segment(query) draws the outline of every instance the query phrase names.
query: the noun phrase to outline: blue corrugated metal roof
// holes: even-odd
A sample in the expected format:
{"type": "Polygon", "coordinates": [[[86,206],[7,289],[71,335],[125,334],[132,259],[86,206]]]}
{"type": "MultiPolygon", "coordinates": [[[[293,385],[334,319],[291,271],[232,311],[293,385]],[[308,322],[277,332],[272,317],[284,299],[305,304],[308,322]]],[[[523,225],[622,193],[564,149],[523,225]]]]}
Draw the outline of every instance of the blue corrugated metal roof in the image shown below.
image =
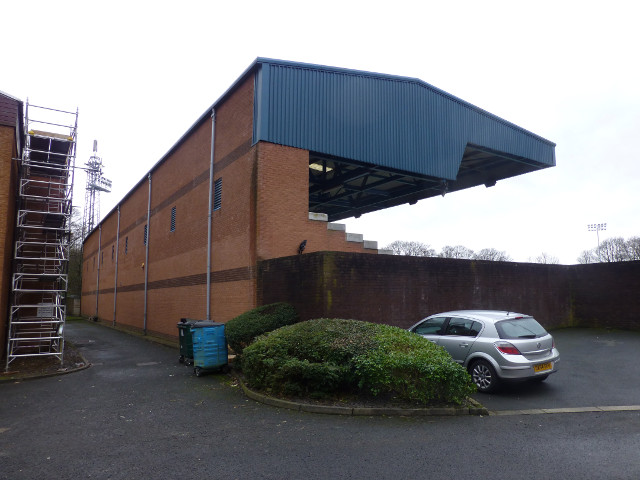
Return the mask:
{"type": "Polygon", "coordinates": [[[259,58],[255,62],[256,70],[254,142],[266,141],[413,173],[451,180],[456,180],[467,144],[472,144],[516,158],[537,168],[543,168],[555,165],[555,144],[426,83],[418,79],[314,65],[259,58]]]}

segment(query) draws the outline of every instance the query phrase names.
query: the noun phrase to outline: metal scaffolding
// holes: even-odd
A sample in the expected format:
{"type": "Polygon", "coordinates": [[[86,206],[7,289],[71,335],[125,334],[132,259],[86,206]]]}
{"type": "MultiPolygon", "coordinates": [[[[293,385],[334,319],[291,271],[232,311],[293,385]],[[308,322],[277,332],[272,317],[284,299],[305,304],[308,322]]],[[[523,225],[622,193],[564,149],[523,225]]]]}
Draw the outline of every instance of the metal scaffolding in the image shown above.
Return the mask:
{"type": "Polygon", "coordinates": [[[71,228],[72,198],[78,113],[31,105],[27,101],[25,113],[25,141],[19,172],[16,230],[12,274],[12,285],[7,344],[6,371],[11,362],[21,357],[44,356],[56,356],[62,364],[64,348],[65,298],[68,284],[68,266],[71,228]],[[31,108],[35,111],[38,119],[29,117],[31,108]]]}

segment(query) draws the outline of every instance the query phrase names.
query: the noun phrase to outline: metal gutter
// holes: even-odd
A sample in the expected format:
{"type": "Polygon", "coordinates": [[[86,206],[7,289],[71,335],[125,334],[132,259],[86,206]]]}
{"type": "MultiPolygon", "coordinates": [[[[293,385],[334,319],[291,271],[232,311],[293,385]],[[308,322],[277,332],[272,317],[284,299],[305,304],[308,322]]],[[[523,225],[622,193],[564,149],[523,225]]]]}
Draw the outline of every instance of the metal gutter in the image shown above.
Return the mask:
{"type": "Polygon", "coordinates": [[[101,242],[101,235],[102,229],[100,223],[99,228],[99,240],[97,256],[98,265],[97,272],[96,294],[95,309],[95,314],[96,320],[98,317],[99,294],[100,274],[100,264],[101,242]]]}
{"type": "Polygon", "coordinates": [[[212,231],[212,218],[213,198],[214,176],[213,172],[214,168],[215,138],[215,127],[216,113],[214,108],[211,112],[211,138],[210,161],[209,184],[208,215],[207,256],[206,299],[206,320],[211,320],[211,314],[210,310],[211,302],[211,270],[212,266],[211,257],[212,231]]]}
{"type": "Polygon", "coordinates": [[[151,200],[152,175],[150,171],[148,174],[148,183],[149,187],[148,198],[147,221],[146,228],[145,262],[144,267],[145,271],[144,284],[144,300],[143,323],[143,331],[146,336],[147,332],[147,324],[148,302],[148,282],[149,260],[150,231],[151,200]]]}
{"type": "Polygon", "coordinates": [[[117,220],[117,230],[115,252],[115,262],[114,295],[113,318],[112,324],[115,328],[116,324],[116,310],[117,292],[118,270],[119,249],[120,227],[120,206],[118,203],[117,210],[118,215],[117,220]]]}

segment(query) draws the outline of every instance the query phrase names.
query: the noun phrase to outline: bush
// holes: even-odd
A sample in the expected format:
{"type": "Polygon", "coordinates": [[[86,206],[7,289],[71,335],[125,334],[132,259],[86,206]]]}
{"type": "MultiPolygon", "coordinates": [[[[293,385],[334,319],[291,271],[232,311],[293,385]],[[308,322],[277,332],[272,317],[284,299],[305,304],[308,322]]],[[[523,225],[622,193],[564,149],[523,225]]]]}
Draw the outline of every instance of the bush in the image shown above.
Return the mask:
{"type": "Polygon", "coordinates": [[[246,312],[228,321],[225,325],[225,332],[228,344],[235,353],[239,355],[242,354],[244,348],[251,344],[255,338],[263,334],[287,325],[293,324],[299,322],[299,317],[294,307],[288,303],[280,302],[259,307],[246,312]]]}
{"type": "Polygon", "coordinates": [[[332,319],[316,319],[281,328],[259,338],[251,345],[244,349],[241,365],[247,382],[254,388],[270,390],[274,394],[301,395],[313,397],[332,396],[348,393],[371,395],[390,394],[405,400],[422,404],[462,403],[467,396],[475,391],[475,386],[464,368],[453,361],[444,349],[413,333],[394,327],[352,320],[332,319]]]}

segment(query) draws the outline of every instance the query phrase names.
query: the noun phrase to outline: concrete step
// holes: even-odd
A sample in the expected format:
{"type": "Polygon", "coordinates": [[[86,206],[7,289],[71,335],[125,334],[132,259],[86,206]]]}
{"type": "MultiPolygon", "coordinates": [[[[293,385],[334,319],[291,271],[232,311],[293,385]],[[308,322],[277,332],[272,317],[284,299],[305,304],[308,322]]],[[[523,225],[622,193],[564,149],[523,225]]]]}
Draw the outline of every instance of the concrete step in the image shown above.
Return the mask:
{"type": "Polygon", "coordinates": [[[346,232],[346,224],[332,222],[328,222],[328,217],[326,214],[309,212],[309,218],[310,220],[327,222],[327,228],[328,230],[345,232],[345,240],[348,242],[361,243],[364,249],[371,250],[375,250],[379,253],[384,254],[388,254],[392,252],[385,250],[378,250],[378,241],[364,240],[363,234],[352,233],[346,232]]]}

